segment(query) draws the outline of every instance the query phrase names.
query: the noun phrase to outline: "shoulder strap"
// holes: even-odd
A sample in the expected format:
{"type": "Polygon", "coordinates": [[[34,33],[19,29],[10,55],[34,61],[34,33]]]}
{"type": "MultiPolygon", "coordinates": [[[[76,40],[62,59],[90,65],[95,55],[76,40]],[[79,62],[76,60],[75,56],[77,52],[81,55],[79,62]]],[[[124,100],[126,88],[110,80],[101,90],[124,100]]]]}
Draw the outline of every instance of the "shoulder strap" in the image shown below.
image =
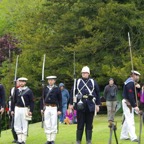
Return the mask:
{"type": "Polygon", "coordinates": [[[26,107],[25,102],[23,96],[23,95],[31,89],[27,88],[26,90],[21,93],[21,98],[25,108],[25,105],[26,107]]]}
{"type": "Polygon", "coordinates": [[[92,79],[90,79],[85,83],[82,79],[78,79],[77,82],[77,89],[79,94],[82,94],[81,91],[85,86],[88,90],[90,95],[91,94],[92,94],[94,90],[94,80],[92,79]],[[87,84],[89,80],[91,81],[93,87],[91,91],[88,86],[87,85],[87,84]],[[79,87],[80,81],[82,81],[84,85],[83,86],[80,90],[79,87]]]}
{"type": "Polygon", "coordinates": [[[58,86],[54,86],[51,90],[49,90],[44,100],[46,100],[49,96],[50,92],[55,88],[58,86]]]}
{"type": "Polygon", "coordinates": [[[24,105],[25,108],[25,102],[23,96],[21,96],[22,101],[24,105]]]}
{"type": "Polygon", "coordinates": [[[77,89],[79,94],[82,94],[81,91],[83,88],[83,86],[80,90],[79,87],[79,86],[81,79],[81,78],[77,80],[77,89]]]}
{"type": "Polygon", "coordinates": [[[91,92],[92,94],[94,90],[94,80],[92,79],[90,79],[92,84],[93,88],[91,92]]]}
{"type": "Polygon", "coordinates": [[[27,88],[23,91],[22,90],[21,96],[22,96],[27,93],[27,92],[31,89],[27,88]]]}

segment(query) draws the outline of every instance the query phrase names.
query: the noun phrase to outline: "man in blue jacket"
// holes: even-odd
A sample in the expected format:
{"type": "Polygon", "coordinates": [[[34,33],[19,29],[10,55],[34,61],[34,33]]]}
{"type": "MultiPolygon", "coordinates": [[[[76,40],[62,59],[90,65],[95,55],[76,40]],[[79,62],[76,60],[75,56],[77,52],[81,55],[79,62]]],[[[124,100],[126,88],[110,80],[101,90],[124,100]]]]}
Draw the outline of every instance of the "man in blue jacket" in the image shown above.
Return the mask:
{"type": "Polygon", "coordinates": [[[62,112],[60,116],[60,123],[63,123],[64,121],[65,116],[67,108],[67,106],[69,98],[69,93],[67,89],[66,89],[64,84],[62,83],[60,83],[59,86],[61,91],[62,97],[62,112]]]}
{"type": "Polygon", "coordinates": [[[77,101],[75,104],[77,111],[77,127],[76,138],[76,142],[77,144],[81,144],[82,137],[84,128],[85,125],[85,129],[86,137],[87,144],[91,144],[92,134],[93,124],[93,120],[95,112],[96,110],[97,112],[99,111],[100,99],[99,88],[97,83],[96,82],[96,81],[89,77],[90,73],[90,71],[89,67],[85,66],[82,69],[81,74],[82,72],[82,78],[79,78],[76,82],[76,86],[72,88],[70,99],[71,108],[73,108],[73,102],[75,102],[75,96],[77,100],[77,101]],[[74,93],[76,94],[73,94],[74,93]]]}
{"type": "Polygon", "coordinates": [[[124,82],[123,95],[122,105],[124,117],[124,122],[123,122],[121,134],[120,139],[127,140],[131,140],[133,142],[138,142],[138,141],[135,131],[134,113],[134,111],[139,114],[139,109],[135,99],[137,95],[136,96],[136,92],[135,83],[139,81],[139,79],[140,73],[136,71],[131,71],[131,76],[124,82]]]}

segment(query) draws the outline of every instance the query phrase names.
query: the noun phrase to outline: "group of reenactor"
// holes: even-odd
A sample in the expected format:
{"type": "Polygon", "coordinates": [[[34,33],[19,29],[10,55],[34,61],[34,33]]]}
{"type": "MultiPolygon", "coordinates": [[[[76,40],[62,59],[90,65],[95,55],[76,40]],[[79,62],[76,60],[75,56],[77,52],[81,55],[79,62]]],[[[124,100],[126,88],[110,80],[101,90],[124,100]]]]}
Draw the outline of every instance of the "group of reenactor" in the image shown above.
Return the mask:
{"type": "MultiPolygon", "coordinates": [[[[81,144],[82,136],[83,136],[84,128],[85,126],[86,142],[88,144],[92,144],[92,137],[93,121],[95,113],[99,111],[99,106],[101,105],[100,98],[100,92],[99,87],[97,83],[94,79],[90,78],[90,71],[89,67],[85,66],[81,70],[82,77],[76,80],[76,82],[72,88],[70,96],[70,104],[71,108],[77,110],[77,121],[76,140],[76,144],[81,144]]],[[[17,79],[17,87],[11,91],[11,115],[13,120],[14,126],[14,130],[16,133],[17,139],[16,144],[25,144],[26,142],[28,130],[28,121],[27,116],[31,118],[34,108],[34,98],[32,90],[26,86],[27,78],[23,77],[17,79]]],[[[60,115],[62,110],[62,97],[60,89],[55,83],[56,83],[57,76],[47,76],[48,84],[44,89],[43,97],[41,98],[40,103],[41,113],[44,118],[44,128],[47,140],[46,144],[55,144],[56,135],[58,131],[58,115],[60,115]]],[[[125,120],[123,124],[121,135],[121,139],[129,139],[134,142],[138,141],[137,137],[135,133],[134,118],[134,110],[139,112],[139,108],[136,104],[135,97],[135,84],[139,79],[140,73],[136,71],[132,71],[130,78],[127,79],[124,84],[123,94],[123,98],[122,103],[125,120]]],[[[5,101],[5,94],[4,89],[2,85],[0,85],[0,104],[1,108],[0,111],[1,115],[4,111],[5,101]]],[[[114,119],[109,119],[109,121],[114,122],[114,119]]]]}

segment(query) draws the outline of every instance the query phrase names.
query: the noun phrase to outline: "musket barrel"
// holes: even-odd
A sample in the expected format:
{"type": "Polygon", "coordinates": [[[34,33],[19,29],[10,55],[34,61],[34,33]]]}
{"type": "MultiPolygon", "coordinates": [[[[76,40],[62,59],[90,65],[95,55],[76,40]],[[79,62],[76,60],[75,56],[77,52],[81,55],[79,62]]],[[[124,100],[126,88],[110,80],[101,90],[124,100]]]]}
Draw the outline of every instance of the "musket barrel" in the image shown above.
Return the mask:
{"type": "MultiPolygon", "coordinates": [[[[131,46],[131,44],[130,35],[128,31],[128,36],[129,46],[130,52],[131,62],[132,72],[134,70],[133,61],[132,51],[131,46]]],[[[136,88],[135,86],[135,93],[136,103],[138,107],[138,101],[136,88]]]]}
{"type": "Polygon", "coordinates": [[[75,91],[76,87],[76,78],[75,65],[75,50],[74,53],[74,65],[73,63],[74,69],[74,80],[73,93],[73,103],[76,103],[77,100],[76,99],[75,91]]]}
{"type": "Polygon", "coordinates": [[[42,71],[42,81],[44,81],[44,72],[45,62],[46,54],[44,54],[43,62],[42,71]]]}
{"type": "Polygon", "coordinates": [[[132,52],[131,48],[131,44],[130,35],[128,31],[128,35],[129,47],[130,51],[131,63],[132,70],[134,70],[133,63],[132,52]]]}
{"type": "MultiPolygon", "coordinates": [[[[44,75],[45,65],[45,61],[46,55],[45,53],[43,59],[42,72],[42,81],[41,79],[42,85],[42,96],[43,106],[44,108],[44,88],[45,86],[44,81],[45,83],[44,79],[44,75]]],[[[44,125],[44,115],[42,115],[42,121],[41,126],[43,129],[44,125]]]]}
{"type": "Polygon", "coordinates": [[[17,55],[16,61],[15,74],[14,81],[16,82],[17,77],[17,73],[18,63],[19,55],[17,55]]]}

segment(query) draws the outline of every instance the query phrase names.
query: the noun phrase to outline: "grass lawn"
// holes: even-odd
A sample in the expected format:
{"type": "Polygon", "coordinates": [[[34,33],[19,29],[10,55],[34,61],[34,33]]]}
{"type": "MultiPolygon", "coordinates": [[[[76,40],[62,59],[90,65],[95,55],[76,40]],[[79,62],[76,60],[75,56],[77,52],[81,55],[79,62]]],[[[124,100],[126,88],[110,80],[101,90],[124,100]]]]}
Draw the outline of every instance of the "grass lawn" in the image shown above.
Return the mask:
{"type": "MultiPolygon", "coordinates": [[[[107,120],[107,116],[105,115],[97,115],[94,120],[93,137],[92,141],[93,143],[94,144],[108,144],[109,134],[110,129],[109,131],[107,120]]],[[[68,125],[60,124],[59,127],[59,132],[57,135],[56,140],[56,144],[75,144],[75,137],[76,129],[76,125],[68,125]]],[[[35,123],[37,124],[33,124],[29,125],[29,136],[27,140],[27,144],[43,144],[46,142],[46,138],[44,132],[44,131],[41,127],[41,123],[35,123]]],[[[11,130],[6,130],[8,131],[2,131],[0,140],[0,144],[11,144],[12,140],[13,140],[11,132],[11,130]]],[[[134,144],[134,142],[129,141],[119,140],[120,133],[121,129],[121,116],[119,115],[115,117],[115,119],[117,122],[117,135],[119,142],[119,144],[134,144]]],[[[138,136],[139,134],[139,116],[136,115],[135,117],[136,123],[136,132],[138,136]]],[[[85,133],[83,136],[82,144],[86,144],[85,139],[85,133]]],[[[141,144],[144,144],[144,132],[142,135],[142,140],[141,144]]],[[[112,144],[116,144],[114,137],[114,134],[113,137],[112,144]]]]}

